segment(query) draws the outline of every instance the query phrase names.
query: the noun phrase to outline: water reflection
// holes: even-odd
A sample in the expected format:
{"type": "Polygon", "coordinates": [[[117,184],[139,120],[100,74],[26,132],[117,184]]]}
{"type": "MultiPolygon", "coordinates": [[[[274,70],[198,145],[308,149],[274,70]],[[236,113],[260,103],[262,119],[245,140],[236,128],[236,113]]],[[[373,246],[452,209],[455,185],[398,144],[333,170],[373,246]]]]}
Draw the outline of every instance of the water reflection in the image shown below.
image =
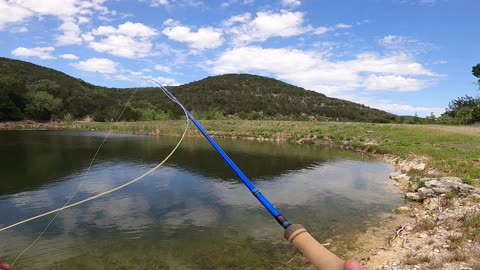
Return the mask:
{"type": "MultiPolygon", "coordinates": [[[[146,256],[147,264],[160,264],[176,268],[182,265],[196,269],[205,264],[226,268],[231,261],[239,268],[254,267],[243,263],[252,253],[274,259],[290,248],[281,245],[281,229],[241,184],[234,180],[234,176],[204,141],[189,138],[168,164],[138,183],[111,195],[62,213],[42,241],[26,254],[19,267],[46,269],[81,269],[86,268],[101,269],[106,257],[115,264],[117,256],[146,256]],[[105,258],[94,266],[82,261],[86,253],[95,258],[105,258]],[[238,252],[238,257],[227,258],[210,254],[212,252],[238,252]],[[239,245],[243,251],[235,251],[239,245]]],[[[387,181],[391,168],[383,163],[361,159],[354,154],[307,146],[280,145],[233,141],[222,141],[226,151],[254,180],[261,191],[280,208],[287,217],[308,227],[316,236],[329,237],[338,232],[357,231],[369,215],[390,210],[401,202],[400,194],[395,193],[387,181]],[[334,225],[336,229],[324,235],[334,225]]],[[[2,157],[15,156],[16,162],[2,168],[7,178],[2,177],[0,199],[0,227],[22,219],[62,205],[69,194],[75,190],[91,157],[102,138],[100,133],[87,137],[86,133],[52,132],[9,132],[0,134],[2,157]],[[43,166],[49,167],[36,173],[34,168],[43,166]]],[[[75,200],[79,200],[129,181],[152,167],[171,149],[177,139],[160,137],[115,136],[105,146],[75,200]]],[[[4,257],[12,257],[29,243],[45,224],[47,220],[43,219],[5,233],[0,233],[0,249],[4,257]]],[[[124,267],[118,262],[117,268],[124,267]]]]}
{"type": "MultiPolygon", "coordinates": [[[[51,132],[16,131],[14,132],[0,132],[0,139],[2,154],[0,168],[4,173],[2,178],[6,180],[0,182],[0,194],[15,193],[30,189],[56,181],[61,181],[64,176],[86,169],[96,149],[106,134],[97,132],[87,137],[88,132],[51,132]]],[[[282,174],[287,171],[305,168],[318,163],[336,159],[354,157],[354,155],[346,152],[322,151],[315,147],[238,141],[218,140],[222,146],[242,169],[253,179],[260,179],[282,174]]],[[[151,165],[158,162],[174,147],[179,138],[163,136],[155,137],[112,134],[97,158],[97,163],[106,162],[128,161],[151,165]]],[[[188,138],[169,161],[170,165],[186,168],[209,177],[234,180],[235,176],[208,144],[203,138],[188,138]]]]}

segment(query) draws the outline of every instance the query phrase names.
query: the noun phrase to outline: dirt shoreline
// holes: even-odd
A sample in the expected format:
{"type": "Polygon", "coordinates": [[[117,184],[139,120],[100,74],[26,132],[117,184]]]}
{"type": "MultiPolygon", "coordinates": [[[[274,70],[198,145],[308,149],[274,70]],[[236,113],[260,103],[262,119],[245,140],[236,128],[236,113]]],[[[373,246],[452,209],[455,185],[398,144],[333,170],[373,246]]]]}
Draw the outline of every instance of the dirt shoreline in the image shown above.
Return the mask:
{"type": "MultiPolygon", "coordinates": [[[[392,209],[392,214],[382,217],[383,222],[382,226],[371,227],[359,235],[355,241],[356,248],[347,252],[346,257],[358,259],[372,269],[404,270],[409,269],[480,269],[480,222],[480,203],[480,191],[474,187],[470,189],[457,178],[453,177],[439,177],[437,169],[428,167],[428,157],[417,157],[412,160],[403,160],[393,155],[368,153],[394,166],[396,171],[390,177],[407,198],[407,205],[396,209],[392,209]],[[423,178],[418,182],[418,171],[426,172],[432,178],[423,178]],[[469,226],[470,218],[473,220],[469,226]]],[[[50,123],[16,122],[14,123],[0,123],[0,130],[76,130],[83,129],[81,123],[50,123]]],[[[362,149],[351,147],[348,142],[338,141],[321,141],[309,138],[305,138],[293,141],[281,136],[274,138],[226,136],[217,136],[213,137],[231,138],[264,141],[271,141],[281,143],[310,144],[325,146],[331,146],[365,153],[362,149]]],[[[189,136],[198,136],[198,134],[189,134],[189,136]]]]}

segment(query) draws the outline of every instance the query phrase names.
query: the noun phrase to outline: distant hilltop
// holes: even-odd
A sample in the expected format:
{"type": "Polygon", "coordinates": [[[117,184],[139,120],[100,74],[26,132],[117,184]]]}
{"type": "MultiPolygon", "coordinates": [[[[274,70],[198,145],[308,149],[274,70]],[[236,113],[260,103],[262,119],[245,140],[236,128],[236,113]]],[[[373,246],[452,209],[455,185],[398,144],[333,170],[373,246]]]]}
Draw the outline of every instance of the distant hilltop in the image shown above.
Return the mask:
{"type": "MultiPolygon", "coordinates": [[[[113,121],[118,115],[133,91],[138,90],[130,104],[125,111],[121,120],[126,121],[179,119],[183,112],[156,88],[132,88],[124,89],[100,87],[70,76],[62,72],[23,61],[0,57],[0,121],[13,121],[29,119],[38,121],[83,119],[87,117],[92,118],[96,121],[113,121]]],[[[194,82],[168,88],[200,119],[220,119],[233,118],[248,119],[345,121],[390,123],[400,121],[400,117],[390,113],[345,100],[327,97],[323,94],[305,89],[271,78],[247,74],[226,74],[207,78],[194,82]]]]}

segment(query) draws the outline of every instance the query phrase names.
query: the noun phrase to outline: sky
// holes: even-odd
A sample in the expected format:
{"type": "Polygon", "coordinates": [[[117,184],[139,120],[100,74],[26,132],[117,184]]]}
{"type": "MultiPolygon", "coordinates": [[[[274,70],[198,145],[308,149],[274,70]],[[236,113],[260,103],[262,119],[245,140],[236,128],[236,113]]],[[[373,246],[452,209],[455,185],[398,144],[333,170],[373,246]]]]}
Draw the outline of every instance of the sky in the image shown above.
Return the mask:
{"type": "Polygon", "coordinates": [[[148,79],[155,79],[166,85],[177,85],[199,80],[209,76],[231,73],[248,73],[270,77],[333,97],[345,99],[401,115],[441,115],[452,99],[466,95],[475,96],[480,94],[470,68],[480,62],[478,19],[480,0],[235,0],[129,0],[0,0],[0,56],[23,60],[55,69],[97,85],[112,87],[152,86],[148,79]]]}

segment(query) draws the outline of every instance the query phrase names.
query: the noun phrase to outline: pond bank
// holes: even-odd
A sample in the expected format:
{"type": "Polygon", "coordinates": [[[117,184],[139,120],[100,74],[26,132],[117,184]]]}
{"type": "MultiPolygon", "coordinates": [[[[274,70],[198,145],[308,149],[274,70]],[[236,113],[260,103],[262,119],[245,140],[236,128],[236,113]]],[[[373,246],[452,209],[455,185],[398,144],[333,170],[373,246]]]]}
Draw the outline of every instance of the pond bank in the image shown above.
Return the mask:
{"type": "MultiPolygon", "coordinates": [[[[469,190],[463,183],[478,186],[480,175],[480,127],[458,127],[365,124],[367,123],[333,123],[278,121],[248,121],[227,120],[223,121],[201,121],[212,136],[304,144],[327,145],[372,154],[394,165],[397,172],[391,175],[392,180],[409,198],[417,200],[395,210],[392,214],[384,217],[385,223],[380,227],[371,228],[357,238],[358,249],[351,250],[349,256],[363,261],[372,268],[387,269],[479,269],[480,247],[480,199],[476,189],[469,190]],[[455,176],[460,178],[445,178],[445,176],[455,176]]],[[[111,123],[38,123],[28,122],[0,124],[0,129],[74,129],[107,131],[111,129],[115,132],[154,135],[178,135],[184,127],[185,121],[163,121],[159,122],[111,123]]],[[[189,132],[189,136],[201,136],[192,128],[189,132]]]]}

